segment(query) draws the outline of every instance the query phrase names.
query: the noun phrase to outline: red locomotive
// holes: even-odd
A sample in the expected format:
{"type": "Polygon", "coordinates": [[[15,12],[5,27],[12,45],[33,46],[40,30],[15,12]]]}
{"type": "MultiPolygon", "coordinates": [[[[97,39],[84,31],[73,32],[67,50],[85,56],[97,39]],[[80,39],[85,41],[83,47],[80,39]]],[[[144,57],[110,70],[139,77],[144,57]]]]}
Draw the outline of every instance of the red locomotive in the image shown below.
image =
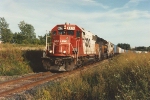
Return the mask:
{"type": "Polygon", "coordinates": [[[105,58],[113,55],[113,44],[95,35],[88,31],[87,31],[80,27],[76,25],[70,24],[65,23],[65,24],[56,25],[50,32],[49,35],[51,37],[49,42],[47,38],[46,39],[46,50],[44,51],[42,59],[43,65],[47,70],[65,71],[69,71],[81,66],[89,62],[90,61],[97,61],[103,58],[105,58]]]}

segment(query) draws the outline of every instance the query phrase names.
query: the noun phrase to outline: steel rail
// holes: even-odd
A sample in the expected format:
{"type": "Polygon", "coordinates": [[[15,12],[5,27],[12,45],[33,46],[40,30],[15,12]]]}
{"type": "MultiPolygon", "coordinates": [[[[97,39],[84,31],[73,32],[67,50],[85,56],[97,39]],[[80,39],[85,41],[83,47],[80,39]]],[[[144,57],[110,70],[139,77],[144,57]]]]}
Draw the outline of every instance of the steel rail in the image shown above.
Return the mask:
{"type": "MultiPolygon", "coordinates": [[[[37,81],[35,81],[31,83],[29,83],[19,87],[16,87],[16,88],[1,92],[0,93],[0,97],[2,97],[13,94],[14,93],[19,93],[17,92],[28,90],[32,88],[33,87],[37,86],[46,82],[52,81],[60,78],[65,78],[67,76],[71,76],[69,75],[76,74],[78,72],[82,72],[80,71],[85,70],[89,67],[87,66],[92,66],[90,65],[95,66],[99,63],[94,63],[83,67],[81,67],[75,70],[69,72],[65,72],[57,74],[43,78],[37,81]]],[[[18,80],[23,80],[21,79],[20,79],[18,80]]]]}
{"type": "Polygon", "coordinates": [[[36,74],[22,77],[20,78],[15,79],[3,82],[0,83],[0,87],[3,86],[14,83],[24,80],[33,78],[46,75],[51,73],[49,72],[45,72],[37,74],[36,74]]]}

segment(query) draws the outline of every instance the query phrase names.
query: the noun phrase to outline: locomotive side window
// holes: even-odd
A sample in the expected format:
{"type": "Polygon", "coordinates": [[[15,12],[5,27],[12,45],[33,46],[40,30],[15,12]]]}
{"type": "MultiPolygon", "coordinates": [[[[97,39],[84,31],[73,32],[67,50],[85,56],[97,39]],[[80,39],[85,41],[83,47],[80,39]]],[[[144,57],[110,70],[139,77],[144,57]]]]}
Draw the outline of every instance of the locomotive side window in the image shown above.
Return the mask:
{"type": "Polygon", "coordinates": [[[56,35],[56,31],[54,31],[53,30],[52,35],[56,35]]]}
{"type": "Polygon", "coordinates": [[[67,35],[74,35],[74,30],[67,30],[67,35]]]}
{"type": "Polygon", "coordinates": [[[76,31],[76,37],[80,37],[80,31],[76,31]]]}

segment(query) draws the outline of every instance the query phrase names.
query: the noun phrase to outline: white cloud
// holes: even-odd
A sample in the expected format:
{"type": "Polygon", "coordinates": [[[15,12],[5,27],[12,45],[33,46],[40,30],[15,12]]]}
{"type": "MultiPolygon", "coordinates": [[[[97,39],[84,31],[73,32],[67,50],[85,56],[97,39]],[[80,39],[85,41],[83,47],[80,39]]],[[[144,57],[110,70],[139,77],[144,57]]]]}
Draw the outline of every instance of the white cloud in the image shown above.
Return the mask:
{"type": "Polygon", "coordinates": [[[124,8],[128,8],[130,7],[137,6],[141,1],[145,1],[143,0],[131,0],[126,4],[125,3],[124,8]]]}
{"type": "Polygon", "coordinates": [[[82,1],[89,2],[96,2],[93,0],[84,0],[82,1]]]}
{"type": "MultiPolygon", "coordinates": [[[[36,6],[31,4],[32,5],[28,6],[28,2],[24,3],[16,2],[13,0],[2,0],[4,1],[0,3],[0,13],[1,17],[5,17],[6,21],[10,24],[10,29],[14,32],[18,32],[20,31],[18,27],[19,22],[23,20],[27,23],[31,24],[34,26],[36,34],[39,35],[44,35],[46,31],[46,30],[50,30],[57,24],[61,24],[66,22],[79,25],[80,26],[105,39],[111,41],[116,44],[119,43],[128,43],[132,45],[133,46],[144,45],[148,46],[150,42],[148,38],[150,37],[149,32],[150,34],[150,28],[149,30],[150,22],[150,12],[148,11],[132,10],[124,11],[125,7],[129,7],[131,3],[132,4],[137,4],[142,1],[140,0],[130,0],[124,7],[120,8],[116,8],[112,10],[108,10],[109,6],[103,5],[93,0],[70,0],[68,3],[68,0],[54,0],[56,1],[52,2],[49,0],[45,0],[41,3],[35,2],[36,6]],[[83,10],[74,10],[79,8],[82,4],[86,4],[85,8],[84,9],[92,7],[88,5],[97,6],[101,7],[99,8],[107,9],[107,11],[106,12],[102,11],[98,11],[90,12],[83,10]],[[119,13],[118,10],[122,10],[119,13]],[[138,43],[139,39],[141,41],[138,43]]],[[[41,0],[36,0],[39,1],[41,0]]]]}
{"type": "Polygon", "coordinates": [[[103,9],[108,9],[109,8],[109,6],[107,6],[101,3],[97,2],[96,0],[82,0],[82,1],[81,0],[75,0],[78,1],[77,3],[82,5],[97,6],[103,8],[103,9]],[[80,2],[80,3],[79,3],[80,2]]]}
{"type": "Polygon", "coordinates": [[[147,0],[128,0],[130,1],[125,4],[124,5],[124,6],[118,8],[114,8],[110,11],[119,11],[122,10],[120,11],[127,10],[131,10],[129,9],[137,6],[138,6],[140,2],[145,2],[147,0]]]}

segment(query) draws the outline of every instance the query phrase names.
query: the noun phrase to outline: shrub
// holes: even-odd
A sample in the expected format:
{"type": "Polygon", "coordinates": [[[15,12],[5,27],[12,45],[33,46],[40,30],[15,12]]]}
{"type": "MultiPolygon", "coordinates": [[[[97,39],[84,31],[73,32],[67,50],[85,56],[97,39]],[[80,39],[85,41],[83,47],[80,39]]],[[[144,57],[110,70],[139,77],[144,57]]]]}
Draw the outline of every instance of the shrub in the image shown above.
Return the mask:
{"type": "MultiPolygon", "coordinates": [[[[120,100],[143,99],[145,100],[150,99],[150,54],[141,54],[130,53],[126,54],[122,54],[115,57],[111,60],[107,61],[104,61],[104,63],[100,63],[100,65],[90,69],[80,75],[73,77],[67,79],[63,81],[57,82],[46,87],[46,89],[51,94],[49,94],[52,100],[120,100]]],[[[43,94],[42,90],[41,93],[35,94],[35,97],[42,98],[44,98],[39,94],[43,94]]]]}
{"type": "Polygon", "coordinates": [[[28,73],[34,72],[43,71],[42,66],[41,58],[42,56],[42,52],[41,48],[37,46],[38,47],[32,47],[34,48],[21,46],[13,44],[12,45],[10,44],[1,44],[0,47],[0,75],[22,75],[28,73]],[[34,50],[29,50],[32,49],[34,50]],[[35,49],[36,48],[38,49],[35,49]]]}

